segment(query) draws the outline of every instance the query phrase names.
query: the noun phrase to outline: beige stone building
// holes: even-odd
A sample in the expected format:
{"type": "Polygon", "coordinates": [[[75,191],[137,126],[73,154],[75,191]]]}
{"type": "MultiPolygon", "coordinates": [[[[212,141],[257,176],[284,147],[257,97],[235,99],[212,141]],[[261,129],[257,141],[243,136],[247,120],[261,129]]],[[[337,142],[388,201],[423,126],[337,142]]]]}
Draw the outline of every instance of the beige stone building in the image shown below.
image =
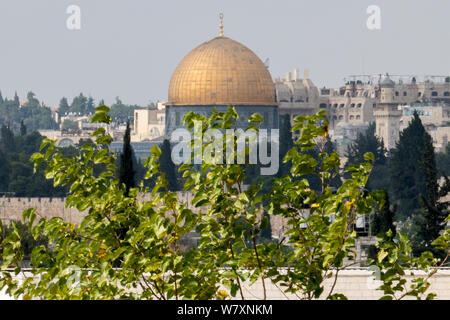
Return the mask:
{"type": "Polygon", "coordinates": [[[158,103],[157,109],[136,109],[134,112],[134,124],[133,133],[131,136],[131,141],[134,142],[149,140],[163,136],[165,133],[165,107],[162,103],[158,103]]]}
{"type": "Polygon", "coordinates": [[[359,76],[351,76],[344,86],[336,89],[323,87],[319,91],[308,78],[310,91],[297,89],[297,85],[300,89],[305,80],[298,80],[295,72],[292,80],[289,72],[285,80],[276,80],[277,100],[280,104],[280,113],[288,113],[294,116],[298,114],[312,114],[321,109],[325,109],[330,123],[330,134],[339,145],[343,145],[360,131],[365,129],[370,122],[376,122],[376,134],[383,139],[387,149],[393,148],[399,137],[399,132],[407,126],[413,109],[418,110],[421,118],[427,130],[433,138],[435,147],[439,152],[447,144],[450,131],[450,77],[438,76],[391,76],[387,75],[359,76]],[[304,93],[304,102],[299,103],[301,94],[295,94],[296,90],[304,93]],[[318,91],[318,98],[313,94],[318,91]]]}
{"type": "Polygon", "coordinates": [[[284,79],[279,78],[275,79],[275,87],[276,99],[279,104],[279,114],[289,114],[292,121],[297,115],[310,115],[314,114],[319,110],[320,100],[320,94],[318,89],[308,77],[308,71],[305,70],[303,79],[299,79],[299,71],[295,68],[293,75],[289,71],[284,79]]]}

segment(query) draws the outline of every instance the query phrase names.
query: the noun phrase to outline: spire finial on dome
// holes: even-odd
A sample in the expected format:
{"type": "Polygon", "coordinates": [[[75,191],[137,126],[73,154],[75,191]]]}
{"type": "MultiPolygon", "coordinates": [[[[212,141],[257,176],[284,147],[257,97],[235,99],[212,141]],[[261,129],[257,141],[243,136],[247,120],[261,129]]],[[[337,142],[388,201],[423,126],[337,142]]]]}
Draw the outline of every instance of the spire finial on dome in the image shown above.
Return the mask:
{"type": "Polygon", "coordinates": [[[222,38],[223,36],[223,13],[220,13],[219,17],[220,19],[220,27],[219,25],[220,30],[219,34],[222,38]]]}

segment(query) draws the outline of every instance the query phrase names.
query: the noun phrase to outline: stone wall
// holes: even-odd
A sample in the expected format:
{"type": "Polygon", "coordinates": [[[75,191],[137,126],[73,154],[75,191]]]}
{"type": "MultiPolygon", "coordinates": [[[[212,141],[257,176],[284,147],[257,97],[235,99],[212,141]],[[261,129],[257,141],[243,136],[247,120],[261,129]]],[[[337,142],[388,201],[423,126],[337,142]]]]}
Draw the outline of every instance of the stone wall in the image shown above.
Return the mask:
{"type": "Polygon", "coordinates": [[[77,224],[81,223],[84,214],[79,212],[76,208],[65,208],[65,198],[28,198],[6,197],[0,197],[0,220],[5,223],[8,223],[13,220],[22,220],[23,211],[29,208],[36,208],[38,216],[44,217],[49,219],[53,217],[60,217],[68,222],[77,224]]]}
{"type": "MultiPolygon", "coordinates": [[[[0,197],[0,220],[5,223],[8,223],[13,220],[22,220],[23,211],[29,208],[36,208],[39,216],[49,219],[56,217],[61,217],[66,221],[75,224],[80,224],[85,214],[80,212],[75,208],[65,208],[65,198],[30,198],[8,197],[0,197]]],[[[280,216],[270,216],[270,221],[272,230],[272,234],[276,237],[282,235],[284,230],[284,219],[280,216]]],[[[188,208],[194,211],[199,210],[190,205],[193,197],[192,193],[188,192],[177,192],[179,201],[188,204],[188,208]]],[[[137,197],[141,201],[147,201],[151,199],[151,194],[149,193],[137,197]]]]}

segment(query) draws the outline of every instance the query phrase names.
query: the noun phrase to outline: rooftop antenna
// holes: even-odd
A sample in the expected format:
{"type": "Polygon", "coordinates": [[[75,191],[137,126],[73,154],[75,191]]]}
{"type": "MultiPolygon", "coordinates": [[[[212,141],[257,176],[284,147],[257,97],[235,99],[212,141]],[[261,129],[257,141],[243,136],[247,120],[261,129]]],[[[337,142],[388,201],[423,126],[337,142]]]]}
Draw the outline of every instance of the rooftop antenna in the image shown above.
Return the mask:
{"type": "Polygon", "coordinates": [[[222,37],[223,37],[223,15],[224,17],[223,13],[220,13],[219,16],[220,21],[219,30],[220,28],[219,36],[222,37]]]}

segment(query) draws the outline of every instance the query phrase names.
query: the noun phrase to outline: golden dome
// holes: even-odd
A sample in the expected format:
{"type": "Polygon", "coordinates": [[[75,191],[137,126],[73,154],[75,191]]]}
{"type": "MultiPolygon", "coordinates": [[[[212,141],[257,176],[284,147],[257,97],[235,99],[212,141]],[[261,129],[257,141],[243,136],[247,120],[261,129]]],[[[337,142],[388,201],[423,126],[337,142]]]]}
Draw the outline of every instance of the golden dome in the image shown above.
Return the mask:
{"type": "Polygon", "coordinates": [[[274,84],[267,68],[261,60],[247,47],[229,38],[221,36],[201,44],[184,57],[175,70],[170,81],[168,101],[165,105],[272,105],[276,105],[274,84]]]}

